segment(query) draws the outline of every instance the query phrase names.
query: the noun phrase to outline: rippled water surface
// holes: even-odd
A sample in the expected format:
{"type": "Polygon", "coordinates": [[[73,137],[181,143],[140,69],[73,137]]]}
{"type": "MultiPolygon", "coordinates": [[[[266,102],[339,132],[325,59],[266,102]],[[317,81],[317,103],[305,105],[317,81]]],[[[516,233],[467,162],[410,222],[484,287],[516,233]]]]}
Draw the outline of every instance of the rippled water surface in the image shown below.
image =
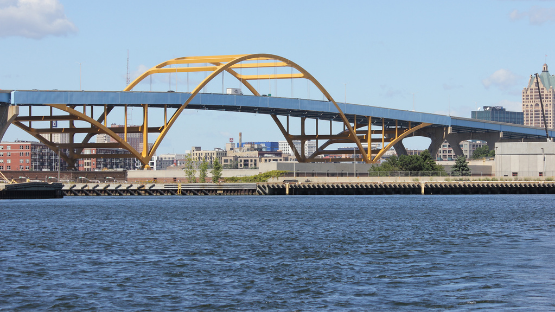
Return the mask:
{"type": "Polygon", "coordinates": [[[555,196],[549,195],[476,196],[348,196],[150,197],[86,197],[49,200],[0,200],[0,310],[240,310],[433,310],[515,309],[540,311],[555,310],[555,196]]]}

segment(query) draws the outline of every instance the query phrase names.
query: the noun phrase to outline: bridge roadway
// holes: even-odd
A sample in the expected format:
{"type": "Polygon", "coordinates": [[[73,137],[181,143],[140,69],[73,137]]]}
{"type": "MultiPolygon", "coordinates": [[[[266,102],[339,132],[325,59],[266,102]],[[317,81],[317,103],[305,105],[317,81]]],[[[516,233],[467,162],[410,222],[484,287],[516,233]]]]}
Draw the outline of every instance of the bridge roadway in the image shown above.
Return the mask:
{"type": "MultiPolygon", "coordinates": [[[[367,116],[371,116],[372,126],[396,127],[408,127],[410,122],[413,126],[423,123],[432,124],[417,131],[412,135],[429,137],[433,140],[429,149],[433,154],[444,140],[448,140],[454,148],[456,154],[463,154],[458,145],[461,140],[472,139],[486,140],[492,149],[496,141],[521,141],[539,140],[545,137],[545,129],[512,124],[464,118],[356,104],[337,103],[349,121],[354,124],[355,120],[361,124],[367,123],[367,116]]],[[[26,91],[12,91],[2,90],[0,94],[0,104],[15,106],[41,106],[49,104],[104,106],[140,106],[146,104],[150,107],[158,107],[179,108],[188,98],[191,93],[181,92],[148,92],[126,91],[40,91],[36,90],[26,91]]],[[[265,114],[274,114],[280,116],[302,117],[341,122],[340,116],[332,102],[316,100],[260,96],[199,93],[185,109],[195,109],[265,114]]],[[[401,141],[395,147],[398,153],[402,154],[406,153],[401,141]]],[[[555,136],[555,131],[550,131],[550,136],[555,136]]],[[[0,116],[4,124],[6,117],[0,116]]]]}

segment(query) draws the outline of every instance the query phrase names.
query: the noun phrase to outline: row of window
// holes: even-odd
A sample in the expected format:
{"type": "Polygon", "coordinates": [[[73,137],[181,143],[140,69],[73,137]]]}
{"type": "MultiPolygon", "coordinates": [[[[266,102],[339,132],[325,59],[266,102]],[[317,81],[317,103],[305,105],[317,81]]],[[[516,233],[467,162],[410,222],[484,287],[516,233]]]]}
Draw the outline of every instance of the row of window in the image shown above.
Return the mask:
{"type": "MultiPolygon", "coordinates": [[[[20,151],[19,156],[23,157],[24,156],[30,156],[30,153],[28,152],[21,152],[20,151]]],[[[11,152],[8,152],[6,153],[8,157],[11,157],[11,152]]],[[[0,157],[4,156],[4,152],[0,152],[0,157]]]]}
{"type": "MultiPolygon", "coordinates": [[[[19,170],[29,170],[30,168],[31,167],[27,166],[20,165],[19,168],[19,170]]],[[[11,166],[9,165],[7,165],[5,170],[11,170],[11,166]]],[[[2,165],[0,165],[0,170],[4,170],[4,166],[2,165]]]]}
{"type": "MultiPolygon", "coordinates": [[[[6,162],[7,163],[11,163],[11,159],[7,159],[6,162]]],[[[4,159],[0,159],[0,163],[4,163],[4,159]]],[[[24,163],[24,160],[22,159],[19,160],[20,163],[24,163]]],[[[25,162],[28,163],[29,163],[29,159],[26,159],[25,162]]]]}
{"type": "MultiPolygon", "coordinates": [[[[30,149],[30,146],[28,145],[22,146],[24,145],[20,145],[20,148],[18,148],[22,150],[24,149],[28,149],[26,150],[30,149]]],[[[11,145],[7,145],[6,148],[8,150],[12,150],[11,145]]],[[[4,149],[4,145],[0,145],[0,150],[3,150],[4,149]]]]}

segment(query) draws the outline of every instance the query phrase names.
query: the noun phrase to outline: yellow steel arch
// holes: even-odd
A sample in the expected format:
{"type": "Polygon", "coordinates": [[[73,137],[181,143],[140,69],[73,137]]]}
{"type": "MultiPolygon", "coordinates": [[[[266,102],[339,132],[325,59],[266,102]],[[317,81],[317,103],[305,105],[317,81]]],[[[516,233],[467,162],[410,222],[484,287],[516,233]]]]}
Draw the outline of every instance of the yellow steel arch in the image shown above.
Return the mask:
{"type": "MultiPolygon", "coordinates": [[[[310,73],[300,66],[288,59],[276,55],[268,54],[245,54],[243,55],[233,55],[177,58],[161,63],[143,73],[125,88],[124,91],[129,91],[141,81],[150,75],[157,73],[166,73],[212,71],[205,79],[194,88],[186,102],[180,107],[166,123],[152,147],[148,153],[139,158],[146,166],[167,133],[181,113],[205,85],[225,70],[238,79],[255,95],[260,95],[246,80],[265,79],[281,79],[304,78],[312,82],[324,95],[327,99],[333,103],[346,127],[352,141],[356,143],[363,158],[366,162],[370,162],[362,145],[349,121],[333,98],[327,91],[310,73]],[[258,67],[293,67],[301,73],[299,74],[249,75],[239,75],[232,69],[243,68],[255,68],[258,67]],[[174,64],[197,64],[200,63],[211,64],[215,66],[163,68],[166,66],[174,64]],[[238,64],[244,61],[255,61],[265,60],[277,60],[282,61],[279,63],[238,64]]],[[[295,150],[294,146],[290,147],[295,150]]]]}

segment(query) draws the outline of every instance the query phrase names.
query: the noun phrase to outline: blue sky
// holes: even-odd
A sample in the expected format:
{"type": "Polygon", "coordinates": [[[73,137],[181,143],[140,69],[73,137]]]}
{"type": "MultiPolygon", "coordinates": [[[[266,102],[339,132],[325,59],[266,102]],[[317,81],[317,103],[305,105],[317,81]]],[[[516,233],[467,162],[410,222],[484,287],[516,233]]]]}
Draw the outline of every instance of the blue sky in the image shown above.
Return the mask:
{"type": "MultiPolygon", "coordinates": [[[[513,110],[520,110],[520,95],[531,74],[540,72],[547,55],[547,63],[555,65],[555,41],[550,38],[555,26],[555,1],[291,1],[101,1],[33,0],[0,0],[0,89],[46,89],[79,90],[79,62],[82,67],[82,89],[87,90],[120,90],[125,87],[127,50],[130,54],[130,70],[133,76],[167,59],[184,56],[259,53],[272,53],[288,58],[301,65],[317,78],[337,101],[344,101],[346,86],[347,102],[409,110],[417,111],[470,117],[470,111],[485,105],[501,105],[513,110]]],[[[160,147],[158,153],[182,153],[194,145],[209,149],[223,147],[230,137],[237,139],[240,130],[245,141],[275,141],[284,139],[269,116],[233,113],[201,112],[191,111],[181,116],[160,147]]],[[[12,126],[4,137],[4,141],[33,138],[12,126]]],[[[168,77],[156,77],[152,91],[166,91],[176,84],[168,85],[168,77]]],[[[404,140],[407,148],[425,148],[427,140],[404,140]]],[[[294,86],[297,96],[306,97],[306,82],[297,81],[294,86]]],[[[277,96],[291,96],[287,88],[279,87],[277,96]]],[[[178,77],[178,91],[185,91],[184,77],[178,77]]],[[[115,114],[110,122],[123,123],[121,115],[115,114]]],[[[221,92],[221,85],[215,84],[208,92],[221,92]]],[[[134,90],[148,90],[150,86],[142,83],[134,90]]],[[[134,110],[133,120],[140,121],[140,111],[134,110]]],[[[311,97],[317,99],[316,88],[312,86],[311,97]]],[[[237,87],[234,82],[225,87],[237,87]]]]}

